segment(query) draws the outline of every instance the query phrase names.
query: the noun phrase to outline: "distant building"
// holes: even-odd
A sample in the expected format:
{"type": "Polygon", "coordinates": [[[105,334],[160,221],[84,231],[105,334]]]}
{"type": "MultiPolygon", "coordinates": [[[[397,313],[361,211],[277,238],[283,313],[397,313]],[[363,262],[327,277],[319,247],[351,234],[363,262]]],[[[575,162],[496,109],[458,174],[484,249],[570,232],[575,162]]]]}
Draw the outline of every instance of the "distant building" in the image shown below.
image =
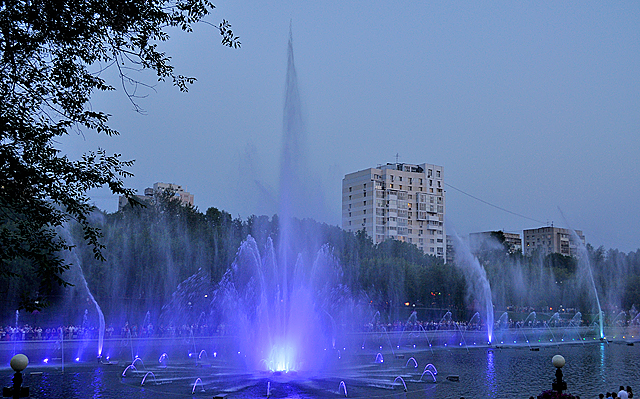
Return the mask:
{"type": "Polygon", "coordinates": [[[549,226],[535,229],[523,230],[524,248],[525,255],[531,255],[536,251],[545,255],[552,253],[557,253],[569,256],[576,256],[579,245],[585,245],[585,238],[581,230],[575,230],[575,236],[572,230],[558,227],[549,226]]]}
{"type": "Polygon", "coordinates": [[[425,163],[421,164],[389,163],[377,167],[366,169],[346,175],[342,182],[342,225],[344,230],[352,232],[364,230],[374,243],[381,243],[389,238],[414,244],[425,253],[436,256],[446,261],[444,220],[445,214],[445,199],[443,167],[425,163]]]}
{"type": "Polygon", "coordinates": [[[446,262],[449,263],[455,263],[455,249],[453,236],[449,235],[446,235],[446,262]]]}
{"type": "Polygon", "coordinates": [[[520,234],[514,233],[509,233],[501,231],[487,231],[485,232],[469,233],[469,243],[470,249],[473,253],[477,253],[483,249],[483,244],[487,243],[489,239],[497,239],[500,237],[504,237],[504,242],[509,248],[508,253],[522,253],[522,240],[520,234]]]}
{"type": "Polygon", "coordinates": [[[175,184],[171,183],[164,183],[158,182],[153,185],[153,193],[159,193],[163,191],[172,191],[176,197],[178,197],[182,205],[194,205],[194,195],[188,192],[180,185],[175,184]]]}
{"type": "MultiPolygon", "coordinates": [[[[172,191],[182,205],[194,205],[194,195],[188,192],[180,185],[169,183],[155,182],[152,188],[145,188],[144,195],[138,195],[134,196],[142,203],[151,202],[154,200],[155,195],[159,194],[166,191],[172,191]]],[[[123,209],[128,203],[126,196],[119,196],[118,210],[123,209]]]]}

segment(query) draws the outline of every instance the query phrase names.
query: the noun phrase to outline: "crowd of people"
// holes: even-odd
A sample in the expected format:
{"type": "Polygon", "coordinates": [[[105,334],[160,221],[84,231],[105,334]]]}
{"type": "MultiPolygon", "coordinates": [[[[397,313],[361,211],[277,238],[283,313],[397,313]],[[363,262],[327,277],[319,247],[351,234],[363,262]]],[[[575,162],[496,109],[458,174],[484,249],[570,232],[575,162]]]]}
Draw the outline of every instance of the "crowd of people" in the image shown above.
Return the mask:
{"type": "MultiPolygon", "coordinates": [[[[194,325],[166,326],[161,324],[156,327],[152,323],[132,324],[126,322],[122,327],[116,328],[112,325],[106,325],[104,333],[104,338],[150,338],[204,336],[220,336],[233,333],[232,326],[223,324],[211,325],[204,323],[194,325]]],[[[0,341],[16,341],[72,339],[98,339],[99,329],[95,326],[71,325],[44,328],[25,324],[21,326],[0,325],[0,341]]],[[[477,318],[467,321],[455,321],[450,318],[444,318],[439,321],[422,321],[413,316],[407,321],[385,322],[373,321],[362,326],[362,331],[367,333],[384,332],[423,331],[481,331],[486,329],[486,325],[477,318]]],[[[586,321],[557,317],[547,320],[541,320],[534,318],[530,320],[516,321],[511,319],[501,318],[494,322],[494,331],[522,328],[534,328],[538,329],[589,326],[586,321]]]]}
{"type": "Polygon", "coordinates": [[[629,399],[633,398],[633,392],[631,387],[627,385],[625,389],[625,387],[621,385],[618,390],[615,390],[615,389],[610,392],[606,392],[606,394],[599,394],[599,399],[609,398],[624,399],[629,399]]]}
{"type": "MultiPolygon", "coordinates": [[[[220,325],[213,329],[206,324],[195,326],[190,326],[186,325],[165,327],[162,325],[156,328],[151,323],[144,326],[140,326],[133,324],[126,323],[123,327],[116,329],[111,325],[105,326],[104,335],[104,339],[119,338],[152,338],[175,337],[205,336],[224,335],[226,329],[224,325],[220,325]]],[[[99,330],[96,326],[88,327],[76,325],[61,326],[50,328],[43,328],[39,326],[32,326],[28,324],[20,326],[9,326],[11,325],[0,326],[0,341],[21,341],[44,340],[58,340],[62,339],[66,340],[81,339],[97,339],[99,335],[99,330]]]]}

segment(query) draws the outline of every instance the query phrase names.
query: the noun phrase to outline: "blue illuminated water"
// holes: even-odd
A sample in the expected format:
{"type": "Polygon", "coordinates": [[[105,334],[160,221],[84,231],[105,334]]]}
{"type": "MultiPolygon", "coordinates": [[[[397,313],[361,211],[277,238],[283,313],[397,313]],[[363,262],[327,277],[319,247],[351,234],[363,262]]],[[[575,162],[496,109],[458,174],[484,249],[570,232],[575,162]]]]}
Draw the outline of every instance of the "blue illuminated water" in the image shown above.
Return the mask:
{"type": "MultiPolygon", "coordinates": [[[[269,385],[272,398],[333,398],[344,397],[344,389],[339,388],[343,380],[350,397],[435,398],[449,397],[456,398],[527,398],[550,388],[555,371],[551,363],[552,355],[563,354],[567,363],[563,370],[569,392],[588,398],[610,391],[622,384],[634,387],[640,379],[640,369],[636,366],[640,355],[640,345],[629,346],[623,341],[610,343],[571,344],[558,346],[541,346],[538,351],[532,351],[527,347],[500,348],[473,347],[468,350],[460,348],[413,352],[405,351],[395,356],[388,354],[384,363],[375,363],[375,354],[359,353],[338,362],[329,370],[310,373],[275,374],[268,372],[248,373],[219,361],[196,365],[171,363],[164,369],[155,366],[125,378],[120,377],[125,363],[106,365],[87,363],[66,366],[63,374],[59,367],[45,367],[32,363],[25,372],[24,384],[31,388],[31,398],[122,398],[209,397],[222,394],[230,399],[264,397],[269,385]],[[420,381],[420,375],[427,363],[432,363],[438,370],[437,383],[433,383],[431,378],[420,381]],[[194,380],[202,378],[205,393],[197,389],[192,396],[194,380]],[[149,379],[141,386],[142,379],[152,368],[158,383],[149,379]],[[409,357],[414,357],[418,366],[406,366],[409,357]],[[446,376],[459,375],[459,382],[447,381],[446,376]],[[405,381],[407,388],[405,392],[398,376],[405,381]]],[[[0,372],[3,385],[10,385],[12,372],[4,367],[0,372]]]]}

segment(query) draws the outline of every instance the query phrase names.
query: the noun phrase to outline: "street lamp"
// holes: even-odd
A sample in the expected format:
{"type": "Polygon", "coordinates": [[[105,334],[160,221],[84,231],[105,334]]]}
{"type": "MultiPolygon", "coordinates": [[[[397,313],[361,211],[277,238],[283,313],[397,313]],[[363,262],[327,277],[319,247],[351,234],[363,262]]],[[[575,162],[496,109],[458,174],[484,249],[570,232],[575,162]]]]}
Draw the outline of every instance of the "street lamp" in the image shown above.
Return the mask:
{"type": "Polygon", "coordinates": [[[565,360],[563,356],[559,355],[555,355],[552,359],[552,363],[557,369],[555,374],[556,378],[552,384],[552,389],[558,392],[559,395],[561,395],[563,390],[567,389],[566,381],[563,381],[563,374],[561,369],[565,364],[565,360]]]}
{"type": "Polygon", "coordinates": [[[16,372],[13,379],[13,387],[3,387],[3,397],[11,397],[15,399],[18,399],[22,397],[29,397],[29,387],[22,387],[23,378],[21,373],[28,365],[29,361],[26,355],[22,354],[16,354],[10,361],[10,365],[12,369],[16,372]]]}

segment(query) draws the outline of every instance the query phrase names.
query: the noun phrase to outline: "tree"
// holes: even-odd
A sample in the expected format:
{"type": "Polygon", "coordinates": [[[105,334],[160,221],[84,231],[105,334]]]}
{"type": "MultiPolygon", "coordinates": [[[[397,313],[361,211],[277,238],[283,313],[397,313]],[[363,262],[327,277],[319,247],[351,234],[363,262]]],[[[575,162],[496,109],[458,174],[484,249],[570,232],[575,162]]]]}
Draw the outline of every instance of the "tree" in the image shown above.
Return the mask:
{"type": "MultiPolygon", "coordinates": [[[[68,284],[62,277],[69,266],[58,253],[71,248],[58,229],[68,222],[75,221],[82,227],[84,239],[92,247],[94,256],[101,260],[100,231],[89,224],[88,216],[94,208],[88,203],[87,190],[107,185],[113,193],[131,197],[132,191],[124,187],[122,179],[130,175],[127,169],[132,163],[99,149],[88,153],[78,160],[70,160],[56,148],[56,139],[73,131],[90,131],[110,135],[119,134],[108,125],[109,114],[91,109],[89,101],[94,92],[114,90],[114,86],[99,76],[105,68],[116,68],[122,81],[137,83],[129,75],[129,71],[152,70],[160,81],[169,80],[183,92],[196,79],[175,73],[169,57],[158,49],[158,43],[169,40],[168,29],[175,28],[189,32],[194,24],[203,20],[215,6],[206,0],[0,0],[0,276],[1,290],[8,290],[9,282],[17,278],[34,278],[39,283],[24,290],[20,306],[29,310],[39,307],[53,287],[68,284]]],[[[217,27],[222,37],[222,44],[231,47],[240,47],[239,37],[234,36],[227,21],[223,20],[217,27]]],[[[133,102],[133,93],[126,93],[133,102]]]]}

